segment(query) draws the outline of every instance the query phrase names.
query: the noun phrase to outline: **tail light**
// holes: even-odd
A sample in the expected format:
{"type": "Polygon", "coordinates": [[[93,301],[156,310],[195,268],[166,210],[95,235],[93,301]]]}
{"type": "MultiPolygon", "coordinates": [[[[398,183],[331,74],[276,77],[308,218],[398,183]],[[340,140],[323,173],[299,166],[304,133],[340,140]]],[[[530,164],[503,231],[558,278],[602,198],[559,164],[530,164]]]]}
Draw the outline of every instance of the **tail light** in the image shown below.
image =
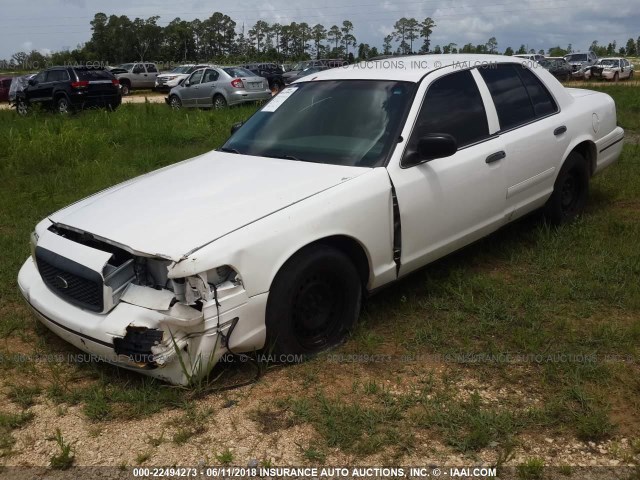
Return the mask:
{"type": "Polygon", "coordinates": [[[120,83],[118,79],[112,79],[112,84],[117,87],[120,83]]]}
{"type": "Polygon", "coordinates": [[[76,81],[78,82],[73,82],[71,83],[71,87],[75,89],[87,88],[89,85],[89,81],[76,81]]]}
{"type": "Polygon", "coordinates": [[[244,88],[244,84],[241,79],[235,79],[231,81],[231,86],[235,88],[244,88]]]}

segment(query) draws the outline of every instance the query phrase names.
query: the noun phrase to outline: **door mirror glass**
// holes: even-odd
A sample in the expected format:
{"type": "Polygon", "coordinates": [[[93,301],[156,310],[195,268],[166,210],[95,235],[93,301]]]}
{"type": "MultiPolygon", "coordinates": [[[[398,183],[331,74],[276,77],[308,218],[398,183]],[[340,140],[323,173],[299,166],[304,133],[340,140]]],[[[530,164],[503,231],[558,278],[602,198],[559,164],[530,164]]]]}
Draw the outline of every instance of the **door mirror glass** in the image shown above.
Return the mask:
{"type": "Polygon", "coordinates": [[[29,79],[28,82],[29,85],[32,86],[36,85],[37,83],[38,82],[34,79],[29,79]]]}
{"type": "Polygon", "coordinates": [[[244,122],[239,122],[232,125],[230,131],[231,135],[232,135],[242,126],[244,122]]]}
{"type": "Polygon", "coordinates": [[[458,148],[457,141],[452,135],[444,133],[433,133],[422,136],[418,141],[414,152],[410,152],[403,158],[402,165],[405,168],[424,163],[435,159],[449,157],[456,153],[458,148]]]}

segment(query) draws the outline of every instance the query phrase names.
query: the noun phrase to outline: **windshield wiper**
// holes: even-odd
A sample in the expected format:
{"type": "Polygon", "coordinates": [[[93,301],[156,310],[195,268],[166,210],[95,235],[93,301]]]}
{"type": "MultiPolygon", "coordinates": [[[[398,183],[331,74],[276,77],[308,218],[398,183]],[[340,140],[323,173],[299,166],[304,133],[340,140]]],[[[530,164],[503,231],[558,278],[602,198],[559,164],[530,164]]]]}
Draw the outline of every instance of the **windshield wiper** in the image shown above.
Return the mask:
{"type": "Polygon", "coordinates": [[[282,159],[300,161],[310,161],[308,160],[302,159],[292,155],[288,155],[284,154],[286,155],[265,155],[266,157],[271,158],[282,159]]]}
{"type": "Polygon", "coordinates": [[[220,147],[218,150],[223,152],[236,154],[240,154],[241,153],[237,150],[232,148],[223,147],[220,147]]]}

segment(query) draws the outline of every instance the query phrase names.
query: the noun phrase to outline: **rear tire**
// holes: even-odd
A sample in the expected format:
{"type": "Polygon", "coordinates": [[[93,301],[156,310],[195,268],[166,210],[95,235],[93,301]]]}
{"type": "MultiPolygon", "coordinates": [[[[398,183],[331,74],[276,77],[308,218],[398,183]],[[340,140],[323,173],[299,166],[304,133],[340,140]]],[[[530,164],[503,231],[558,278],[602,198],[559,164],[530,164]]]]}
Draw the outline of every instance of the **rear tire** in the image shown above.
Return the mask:
{"type": "Polygon", "coordinates": [[[218,94],[213,97],[212,103],[214,109],[221,109],[226,108],[227,104],[226,100],[222,95],[218,94]]]}
{"type": "Polygon", "coordinates": [[[587,163],[584,157],[580,154],[576,152],[572,152],[565,161],[555,182],[553,192],[546,204],[544,209],[545,217],[550,224],[557,225],[561,225],[570,222],[583,213],[588,198],[589,182],[589,172],[587,163]]]}
{"type": "Polygon", "coordinates": [[[266,349],[277,354],[312,355],[341,343],[356,324],[360,311],[362,295],[362,285],[360,277],[354,265],[343,252],[325,245],[317,244],[303,249],[287,261],[275,277],[268,297],[266,317],[267,337],[266,349]]]}
{"type": "Polygon", "coordinates": [[[278,81],[274,81],[271,91],[273,95],[277,95],[282,88],[282,84],[278,81]]]}
{"type": "Polygon", "coordinates": [[[68,115],[71,111],[71,106],[69,101],[67,97],[65,96],[60,96],[56,101],[56,112],[62,115],[68,115]]]}

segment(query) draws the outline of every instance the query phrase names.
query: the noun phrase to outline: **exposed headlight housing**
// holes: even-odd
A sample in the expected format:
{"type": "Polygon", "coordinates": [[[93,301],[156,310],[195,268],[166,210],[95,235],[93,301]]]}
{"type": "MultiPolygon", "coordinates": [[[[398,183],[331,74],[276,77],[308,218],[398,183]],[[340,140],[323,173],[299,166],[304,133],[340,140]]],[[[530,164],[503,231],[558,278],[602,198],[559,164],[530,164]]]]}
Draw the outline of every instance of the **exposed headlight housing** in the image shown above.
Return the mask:
{"type": "Polygon", "coordinates": [[[172,280],[173,284],[173,289],[179,301],[188,305],[194,305],[199,301],[205,303],[214,299],[218,290],[237,286],[241,285],[242,281],[239,274],[233,268],[228,265],[224,265],[192,276],[172,280]]]}

